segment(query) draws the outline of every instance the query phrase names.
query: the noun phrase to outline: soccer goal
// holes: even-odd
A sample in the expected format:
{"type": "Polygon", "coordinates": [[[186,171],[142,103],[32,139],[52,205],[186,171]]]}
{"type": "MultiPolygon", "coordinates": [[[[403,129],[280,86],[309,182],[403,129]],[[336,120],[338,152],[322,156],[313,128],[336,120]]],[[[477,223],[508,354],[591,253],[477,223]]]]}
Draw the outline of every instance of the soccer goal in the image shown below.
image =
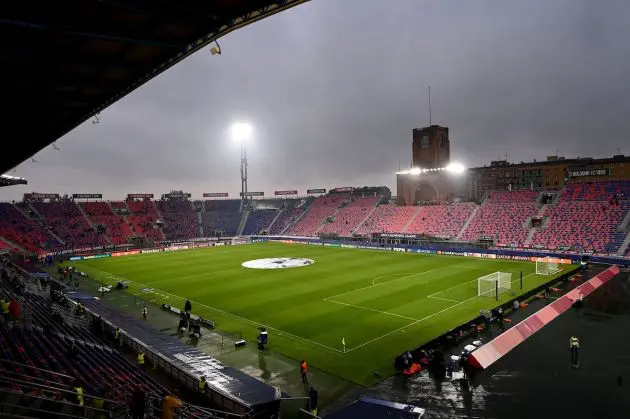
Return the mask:
{"type": "Polygon", "coordinates": [[[511,289],[511,273],[501,272],[494,272],[494,273],[478,278],[478,296],[483,296],[495,298],[507,291],[511,289]]]}
{"type": "Polygon", "coordinates": [[[541,258],[536,261],[536,274],[541,275],[552,275],[560,271],[557,262],[553,262],[549,256],[545,258],[541,258]]]}

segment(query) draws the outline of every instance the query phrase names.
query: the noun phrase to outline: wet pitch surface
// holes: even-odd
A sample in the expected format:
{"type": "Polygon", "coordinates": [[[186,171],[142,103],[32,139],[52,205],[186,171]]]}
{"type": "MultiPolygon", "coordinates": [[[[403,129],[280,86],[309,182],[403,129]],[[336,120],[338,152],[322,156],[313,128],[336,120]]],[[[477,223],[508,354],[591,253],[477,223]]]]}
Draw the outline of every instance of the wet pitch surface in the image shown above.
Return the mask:
{"type": "MultiPolygon", "coordinates": [[[[622,273],[586,298],[582,309],[570,309],[482,373],[477,374],[470,386],[463,384],[458,375],[438,380],[426,373],[407,379],[400,376],[388,379],[366,391],[357,390],[347,394],[326,411],[331,411],[361,395],[411,404],[427,409],[424,418],[598,418],[605,419],[630,418],[630,281],[628,273],[622,273]],[[573,335],[580,339],[580,368],[573,369],[570,360],[569,339],[573,335]]],[[[513,315],[513,325],[538,310],[545,302],[541,300],[530,305],[527,309],[513,315]]],[[[485,343],[502,331],[495,325],[478,335],[485,343]]],[[[603,268],[593,267],[585,277],[590,278],[603,268]]],[[[579,285],[581,281],[566,284],[566,290],[579,285]]]]}

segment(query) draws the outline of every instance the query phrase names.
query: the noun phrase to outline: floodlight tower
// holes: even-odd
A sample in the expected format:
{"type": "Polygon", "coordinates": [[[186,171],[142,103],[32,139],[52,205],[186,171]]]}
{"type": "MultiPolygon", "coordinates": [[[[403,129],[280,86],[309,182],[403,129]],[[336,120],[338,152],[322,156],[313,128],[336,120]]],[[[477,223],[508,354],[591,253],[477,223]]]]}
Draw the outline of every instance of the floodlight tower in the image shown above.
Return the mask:
{"type": "Polygon", "coordinates": [[[237,123],[232,126],[231,132],[232,140],[240,144],[241,150],[241,162],[240,166],[241,182],[241,211],[245,210],[248,198],[247,195],[248,190],[247,183],[247,158],[246,143],[251,140],[252,132],[252,126],[246,123],[237,123]]]}

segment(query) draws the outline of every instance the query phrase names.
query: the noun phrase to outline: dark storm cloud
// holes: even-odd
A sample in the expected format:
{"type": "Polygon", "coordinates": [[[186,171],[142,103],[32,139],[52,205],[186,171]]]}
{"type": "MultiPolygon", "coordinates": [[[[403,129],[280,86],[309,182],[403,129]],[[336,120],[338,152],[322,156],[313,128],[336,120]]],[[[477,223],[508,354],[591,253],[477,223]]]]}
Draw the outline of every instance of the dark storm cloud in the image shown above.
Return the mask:
{"type": "Polygon", "coordinates": [[[232,121],[248,120],[256,127],[255,140],[249,147],[250,189],[270,192],[274,189],[384,184],[392,186],[397,165],[409,166],[411,129],[428,123],[426,87],[432,85],[433,122],[451,127],[453,156],[469,165],[480,165],[507,155],[513,161],[540,159],[559,150],[565,156],[600,156],[629,151],[630,107],[630,4],[626,1],[554,0],[507,1],[315,0],[231,34],[221,40],[224,55],[212,57],[206,49],[186,60],[103,112],[100,125],[87,122],[58,142],[61,152],[50,148],[37,154],[38,163],[24,162],[15,173],[31,180],[28,187],[2,189],[2,198],[11,199],[30,189],[45,192],[101,192],[115,199],[128,192],[163,192],[180,187],[199,197],[202,191],[238,191],[238,147],[229,142],[228,127],[232,121]]]}

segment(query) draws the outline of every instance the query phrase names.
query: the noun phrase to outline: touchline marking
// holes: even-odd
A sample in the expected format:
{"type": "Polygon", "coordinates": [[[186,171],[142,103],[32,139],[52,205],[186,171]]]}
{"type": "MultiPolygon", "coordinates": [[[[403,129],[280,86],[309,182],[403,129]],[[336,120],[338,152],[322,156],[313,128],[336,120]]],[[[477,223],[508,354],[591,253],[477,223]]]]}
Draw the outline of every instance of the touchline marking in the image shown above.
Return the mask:
{"type": "MultiPolygon", "coordinates": [[[[344,351],[325,345],[320,343],[285,331],[262,323],[254,321],[238,315],[224,311],[220,309],[200,303],[196,301],[190,300],[192,304],[193,303],[211,310],[215,311],[224,315],[238,319],[242,321],[250,323],[255,325],[264,327],[268,329],[273,330],[300,340],[334,351],[338,353],[344,353],[344,351]]],[[[185,301],[185,298],[166,292],[162,290],[158,290],[162,293],[185,301]]],[[[142,286],[147,284],[132,281],[132,283],[142,286]]]]}
{"type": "Polygon", "coordinates": [[[379,310],[361,306],[351,304],[327,299],[322,300],[325,301],[338,304],[355,308],[374,312],[382,314],[416,321],[417,319],[402,315],[394,313],[379,310]]]}
{"type": "Polygon", "coordinates": [[[434,317],[442,313],[450,310],[456,307],[469,301],[479,297],[480,296],[475,296],[460,302],[437,312],[415,321],[409,324],[387,333],[350,349],[347,349],[346,352],[347,353],[360,348],[377,341],[383,338],[391,335],[407,328],[434,317]]]}
{"type": "Polygon", "coordinates": [[[430,270],[421,272],[408,275],[389,281],[375,284],[374,281],[378,279],[389,275],[383,275],[378,277],[373,280],[373,284],[371,285],[352,290],[342,293],[324,298],[324,300],[328,300],[332,299],[352,293],[371,288],[383,285],[389,284],[392,282],[410,278],[440,270],[443,268],[437,268],[430,270]]]}

